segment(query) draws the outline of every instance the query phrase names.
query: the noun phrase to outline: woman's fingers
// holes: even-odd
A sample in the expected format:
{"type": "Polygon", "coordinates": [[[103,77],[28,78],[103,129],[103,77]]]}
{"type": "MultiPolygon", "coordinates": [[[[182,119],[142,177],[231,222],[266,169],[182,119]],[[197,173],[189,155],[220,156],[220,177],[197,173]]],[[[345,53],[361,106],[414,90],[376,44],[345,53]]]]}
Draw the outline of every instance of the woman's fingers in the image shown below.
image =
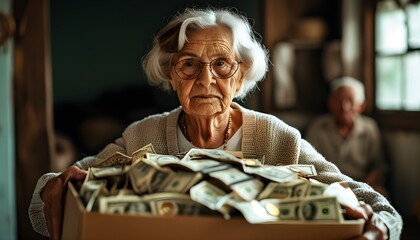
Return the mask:
{"type": "Polygon", "coordinates": [[[82,170],[74,166],[70,166],[66,171],[62,173],[58,176],[48,181],[41,193],[41,198],[44,203],[44,213],[48,230],[50,234],[50,239],[60,239],[61,235],[62,220],[63,210],[63,206],[64,194],[66,193],[67,185],[69,181],[73,181],[78,182],[83,181],[87,173],[85,170],[82,170]]]}
{"type": "Polygon", "coordinates": [[[361,202],[359,206],[355,207],[343,206],[345,210],[345,214],[349,217],[353,219],[359,219],[361,218],[367,221],[368,221],[373,214],[373,210],[370,205],[361,202]]]}
{"type": "Polygon", "coordinates": [[[63,187],[66,187],[69,181],[83,181],[87,173],[87,171],[81,169],[75,166],[70,166],[66,171],[59,175],[62,180],[63,184],[63,187]]]}
{"type": "Polygon", "coordinates": [[[46,221],[48,231],[51,239],[60,239],[61,232],[62,214],[62,203],[63,187],[61,179],[57,177],[48,181],[48,182],[41,193],[41,197],[44,203],[44,213],[46,221]]]}
{"type": "Polygon", "coordinates": [[[371,206],[362,202],[358,207],[352,208],[345,206],[343,207],[345,208],[347,217],[354,219],[358,219],[362,218],[366,221],[365,224],[362,236],[358,237],[357,240],[378,239],[388,239],[388,229],[383,221],[379,217],[379,216],[375,214],[371,206]]]}

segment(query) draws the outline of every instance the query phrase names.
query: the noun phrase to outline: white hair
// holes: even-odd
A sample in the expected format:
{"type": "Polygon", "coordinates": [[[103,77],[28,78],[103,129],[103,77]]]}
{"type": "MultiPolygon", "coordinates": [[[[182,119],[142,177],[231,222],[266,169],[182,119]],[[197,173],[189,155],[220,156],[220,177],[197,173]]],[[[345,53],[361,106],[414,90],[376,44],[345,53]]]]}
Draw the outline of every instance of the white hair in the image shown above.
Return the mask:
{"type": "Polygon", "coordinates": [[[338,78],[332,81],[330,85],[331,93],[335,92],[338,88],[343,87],[351,87],[355,92],[355,101],[360,104],[364,103],[365,99],[365,90],[364,86],[362,82],[354,78],[347,76],[343,76],[345,77],[338,78]]]}
{"type": "Polygon", "coordinates": [[[170,72],[172,65],[171,59],[176,53],[182,49],[187,40],[187,36],[191,31],[208,28],[216,26],[226,26],[232,31],[234,51],[238,58],[238,60],[251,67],[243,76],[243,83],[241,87],[235,94],[235,98],[243,99],[256,85],[260,81],[264,79],[268,69],[269,58],[267,50],[255,33],[246,17],[230,9],[219,9],[209,8],[200,10],[188,8],[183,12],[175,16],[155,37],[153,47],[143,60],[143,68],[148,78],[149,84],[159,86],[165,90],[170,90],[170,72]]]}

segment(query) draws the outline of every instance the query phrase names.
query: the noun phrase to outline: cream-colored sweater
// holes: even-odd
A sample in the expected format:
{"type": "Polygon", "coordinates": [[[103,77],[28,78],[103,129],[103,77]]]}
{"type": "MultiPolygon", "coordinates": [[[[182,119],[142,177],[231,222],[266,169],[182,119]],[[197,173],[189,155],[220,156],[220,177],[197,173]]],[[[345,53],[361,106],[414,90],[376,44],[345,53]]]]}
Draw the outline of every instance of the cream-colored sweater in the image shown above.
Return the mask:
{"type": "MultiPolygon", "coordinates": [[[[314,164],[318,175],[315,179],[328,184],[339,181],[348,183],[360,201],[367,202],[386,224],[390,232],[391,239],[399,239],[402,228],[402,221],[401,217],[385,198],[375,191],[367,184],[354,181],[341,173],[335,165],[325,160],[308,142],[301,138],[299,131],[291,127],[274,116],[246,109],[233,102],[232,107],[241,110],[243,118],[243,126],[242,151],[245,158],[260,158],[264,156],[265,164],[274,165],[301,164],[314,164]]],[[[87,157],[77,162],[77,166],[86,170],[93,162],[95,158],[105,159],[118,151],[130,155],[142,146],[152,143],[157,153],[172,155],[178,153],[177,126],[177,120],[183,108],[179,107],[170,112],[154,115],[133,123],[124,132],[115,142],[110,144],[94,157],[87,157]]],[[[43,212],[43,204],[39,194],[48,180],[58,175],[60,173],[48,173],[40,178],[34,191],[29,210],[30,217],[34,230],[41,234],[49,236],[43,212]]]]}

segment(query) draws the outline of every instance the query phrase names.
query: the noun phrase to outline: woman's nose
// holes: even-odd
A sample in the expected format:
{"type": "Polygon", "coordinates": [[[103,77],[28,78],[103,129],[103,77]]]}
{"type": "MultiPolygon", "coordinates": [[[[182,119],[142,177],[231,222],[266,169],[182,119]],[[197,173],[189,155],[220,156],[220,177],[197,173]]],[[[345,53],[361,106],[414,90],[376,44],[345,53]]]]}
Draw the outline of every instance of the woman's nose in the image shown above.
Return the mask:
{"type": "Polygon", "coordinates": [[[214,84],[216,80],[211,72],[210,68],[208,65],[204,65],[201,74],[197,77],[196,82],[197,84],[201,84],[206,87],[210,86],[213,82],[214,84]]]}

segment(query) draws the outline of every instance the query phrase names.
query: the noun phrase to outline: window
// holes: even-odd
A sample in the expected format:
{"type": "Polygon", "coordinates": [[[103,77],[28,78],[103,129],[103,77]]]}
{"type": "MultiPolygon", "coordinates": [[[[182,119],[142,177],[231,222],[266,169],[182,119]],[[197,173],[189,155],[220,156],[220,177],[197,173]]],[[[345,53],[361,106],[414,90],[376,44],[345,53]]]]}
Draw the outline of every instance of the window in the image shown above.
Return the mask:
{"type": "Polygon", "coordinates": [[[376,63],[376,107],[380,110],[420,112],[420,7],[420,3],[407,0],[393,1],[395,0],[378,1],[376,13],[375,41],[376,63]]]}

